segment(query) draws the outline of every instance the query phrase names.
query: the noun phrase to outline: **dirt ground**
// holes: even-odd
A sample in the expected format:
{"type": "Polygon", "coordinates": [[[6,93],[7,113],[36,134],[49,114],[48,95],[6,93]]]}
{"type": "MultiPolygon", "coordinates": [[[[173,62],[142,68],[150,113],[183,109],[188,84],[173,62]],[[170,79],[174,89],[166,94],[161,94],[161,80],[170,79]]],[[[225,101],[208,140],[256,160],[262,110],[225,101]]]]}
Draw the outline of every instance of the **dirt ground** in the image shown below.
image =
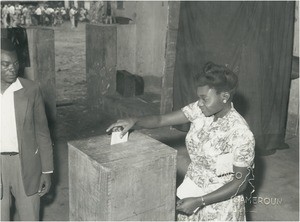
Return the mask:
{"type": "Polygon", "coordinates": [[[55,59],[56,81],[57,125],[57,129],[56,133],[58,138],[64,138],[69,140],[75,138],[85,136],[82,134],[92,132],[97,127],[97,123],[89,114],[86,102],[87,98],[86,71],[86,60],[85,37],[85,27],[86,23],[79,23],[78,28],[72,30],[70,22],[66,22],[59,27],[54,27],[55,41],[55,59]]]}
{"type": "Polygon", "coordinates": [[[85,23],[79,23],[78,29],[71,29],[71,26],[69,22],[65,22],[62,26],[54,28],[55,34],[55,58],[56,80],[56,89],[57,103],[59,104],[63,102],[71,102],[77,100],[81,100],[86,97],[86,92],[85,55],[86,55],[85,48],[85,23]]]}

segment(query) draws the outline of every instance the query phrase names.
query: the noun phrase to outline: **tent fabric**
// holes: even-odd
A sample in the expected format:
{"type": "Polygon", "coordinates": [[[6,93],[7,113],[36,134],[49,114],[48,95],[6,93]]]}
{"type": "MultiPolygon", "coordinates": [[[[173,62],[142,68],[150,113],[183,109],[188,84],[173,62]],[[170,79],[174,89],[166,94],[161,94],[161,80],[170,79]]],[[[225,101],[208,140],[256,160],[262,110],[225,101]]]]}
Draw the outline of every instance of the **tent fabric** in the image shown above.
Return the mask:
{"type": "MultiPolygon", "coordinates": [[[[195,1],[191,2],[183,1],[181,4],[178,30],[176,59],[174,75],[173,109],[177,110],[190,103],[197,100],[196,89],[193,83],[193,76],[201,71],[204,64],[209,61],[229,66],[239,76],[239,87],[233,102],[235,107],[248,123],[256,139],[256,150],[259,155],[268,155],[273,153],[278,149],[286,148],[284,142],[286,124],[292,61],[294,14],[294,2],[245,1],[241,2],[211,2],[195,1]]],[[[182,130],[188,130],[187,125],[178,127],[182,130]]]]}

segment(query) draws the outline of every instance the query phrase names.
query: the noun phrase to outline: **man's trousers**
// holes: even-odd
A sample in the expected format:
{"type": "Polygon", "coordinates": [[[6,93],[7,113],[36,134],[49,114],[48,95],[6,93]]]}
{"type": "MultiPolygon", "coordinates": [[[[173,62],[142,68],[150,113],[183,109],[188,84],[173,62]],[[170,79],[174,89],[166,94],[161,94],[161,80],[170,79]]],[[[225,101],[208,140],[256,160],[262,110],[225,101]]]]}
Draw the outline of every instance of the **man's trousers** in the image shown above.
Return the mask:
{"type": "Polygon", "coordinates": [[[27,196],[25,192],[22,178],[21,169],[20,159],[19,154],[15,155],[0,155],[2,188],[2,200],[0,201],[1,207],[1,220],[6,221],[10,220],[11,195],[13,195],[15,199],[16,207],[19,217],[20,221],[35,221],[39,220],[40,198],[38,194],[35,194],[31,196],[27,196]]]}

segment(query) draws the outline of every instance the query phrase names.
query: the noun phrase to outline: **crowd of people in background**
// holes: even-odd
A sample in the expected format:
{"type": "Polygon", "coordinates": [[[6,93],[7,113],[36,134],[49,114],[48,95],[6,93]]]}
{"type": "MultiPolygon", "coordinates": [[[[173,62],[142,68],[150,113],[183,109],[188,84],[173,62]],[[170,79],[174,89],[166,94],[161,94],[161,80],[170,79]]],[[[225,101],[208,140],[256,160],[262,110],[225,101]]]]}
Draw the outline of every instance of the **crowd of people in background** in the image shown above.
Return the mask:
{"type": "Polygon", "coordinates": [[[89,21],[88,10],[84,8],[78,8],[74,6],[70,8],[60,7],[51,7],[45,4],[33,5],[14,3],[16,4],[1,4],[1,26],[4,28],[11,28],[21,26],[25,26],[25,27],[38,25],[43,26],[57,26],[61,25],[65,21],[71,20],[72,28],[76,28],[79,21],[84,22],[89,21]]]}

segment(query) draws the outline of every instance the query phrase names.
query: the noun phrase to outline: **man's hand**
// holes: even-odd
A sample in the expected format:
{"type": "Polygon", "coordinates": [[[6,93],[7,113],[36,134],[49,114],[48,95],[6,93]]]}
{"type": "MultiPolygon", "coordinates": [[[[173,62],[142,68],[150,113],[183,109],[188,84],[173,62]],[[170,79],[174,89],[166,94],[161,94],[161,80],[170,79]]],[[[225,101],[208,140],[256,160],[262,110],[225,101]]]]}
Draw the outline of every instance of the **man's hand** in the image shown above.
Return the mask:
{"type": "Polygon", "coordinates": [[[41,176],[40,184],[39,188],[38,193],[40,197],[44,196],[45,194],[49,192],[51,185],[51,175],[53,174],[49,173],[44,174],[44,172],[41,176]]]}
{"type": "Polygon", "coordinates": [[[189,216],[192,215],[197,208],[200,207],[200,204],[197,198],[192,197],[183,199],[177,201],[176,206],[176,210],[181,212],[189,216]]]}

